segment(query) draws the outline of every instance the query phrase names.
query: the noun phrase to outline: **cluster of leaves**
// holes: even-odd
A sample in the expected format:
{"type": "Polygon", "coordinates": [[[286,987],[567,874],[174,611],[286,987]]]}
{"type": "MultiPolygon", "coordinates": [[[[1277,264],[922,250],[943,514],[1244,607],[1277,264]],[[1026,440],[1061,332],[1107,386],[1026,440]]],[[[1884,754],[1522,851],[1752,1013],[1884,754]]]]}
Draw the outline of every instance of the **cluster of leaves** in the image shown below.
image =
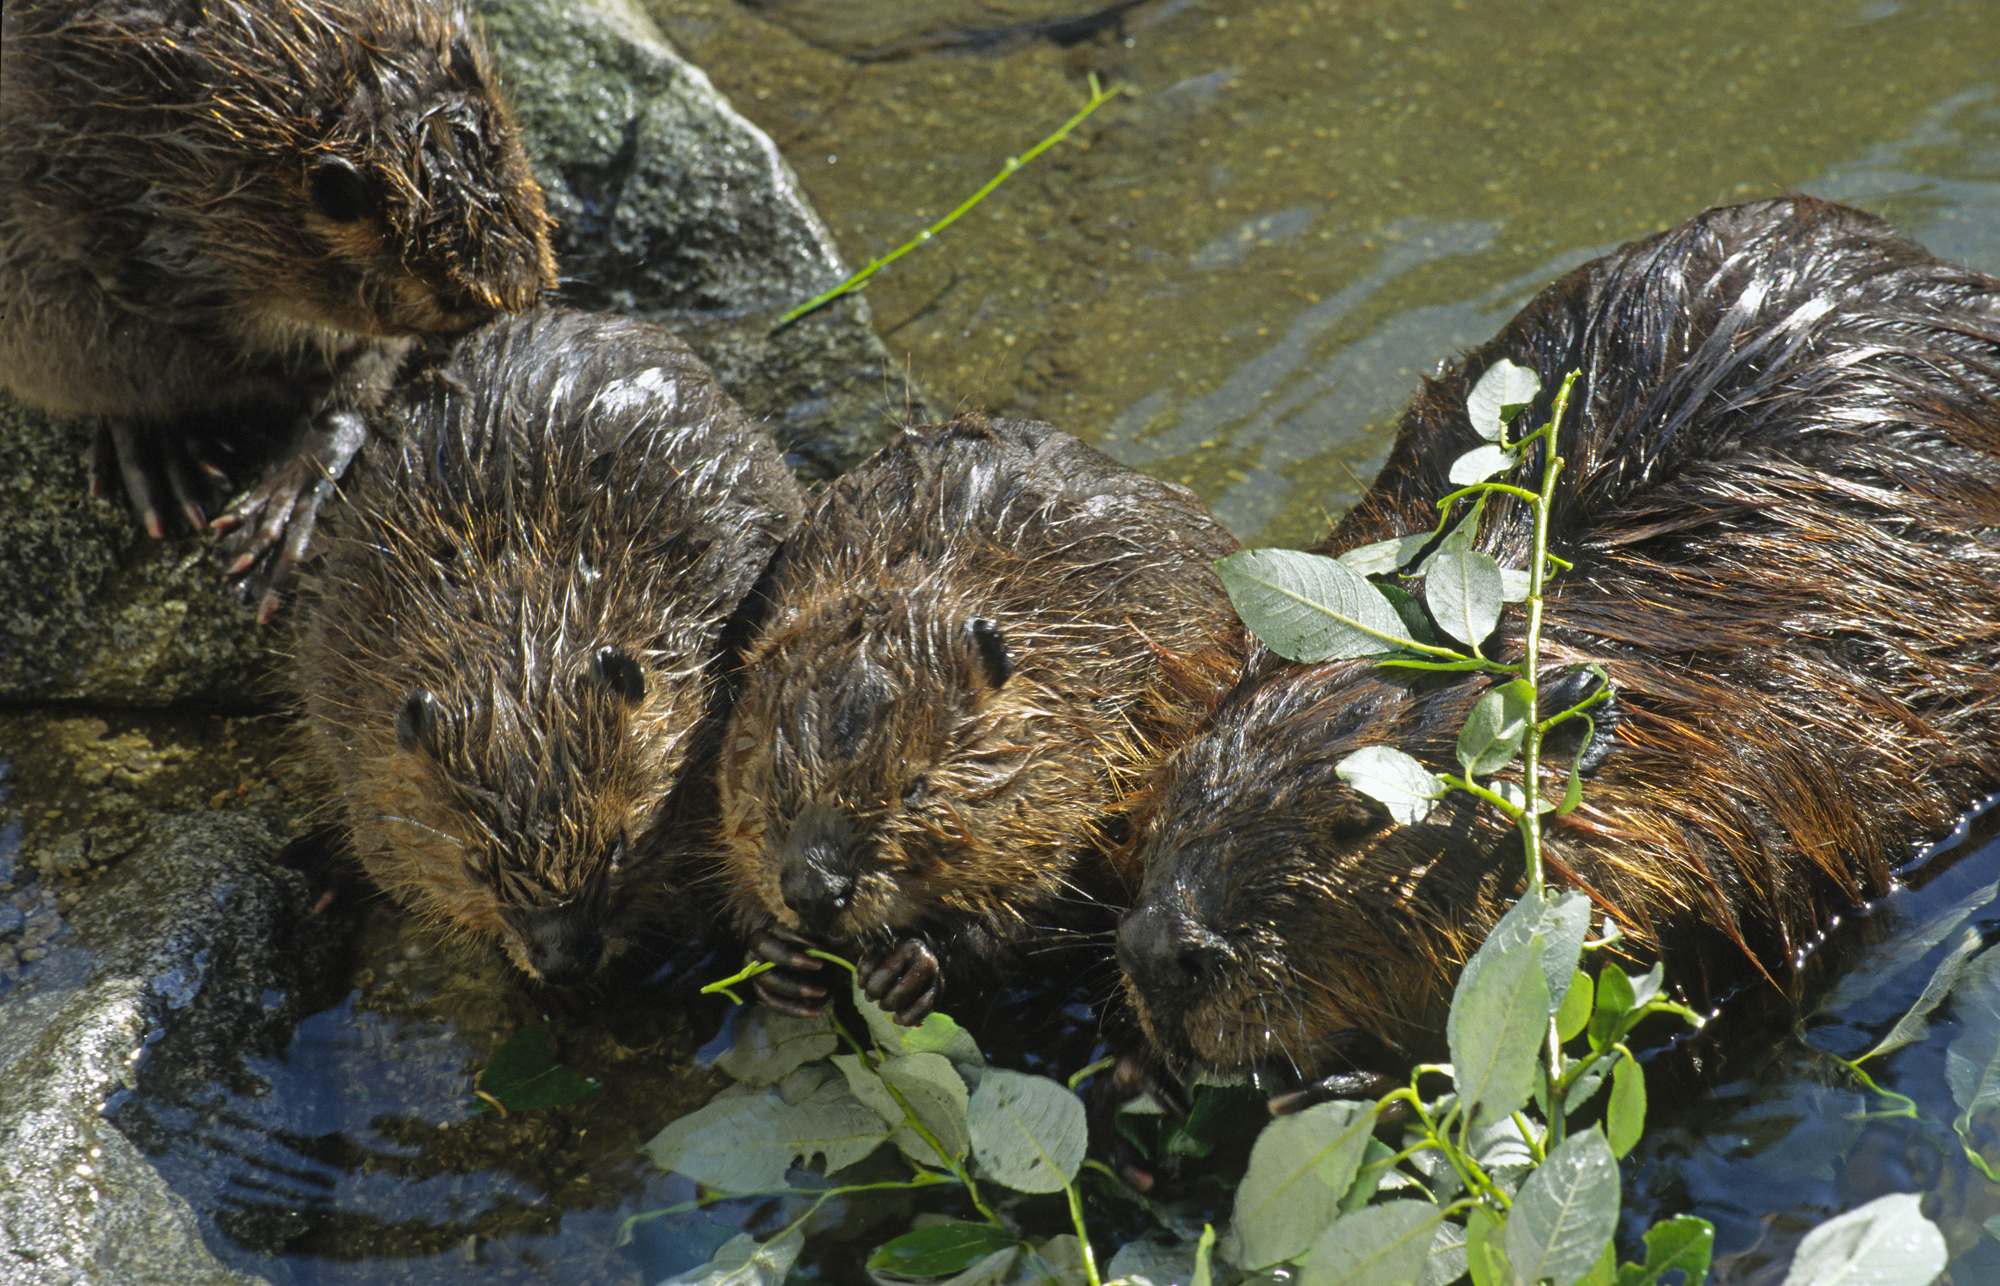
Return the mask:
{"type": "MultiPolygon", "coordinates": [[[[981,1218],[935,1220],[885,1242],[867,1259],[867,1270],[883,1279],[951,1279],[960,1286],[998,1286],[1042,1280],[1102,1286],[1084,1229],[1077,1177],[1085,1162],[1087,1115],[1071,1084],[988,1066],[973,1038],[944,1014],[932,1013],[917,1027],[900,1026],[855,986],[853,996],[870,1040],[861,1042],[828,1014],[809,1019],[788,1017],[755,1005],[741,1014],[735,1046],[717,1062],[736,1081],[706,1106],[673,1122],[646,1146],[655,1163],[695,1180],[714,1197],[801,1193],[810,1204],[777,1235],[759,1243],[746,1232],[724,1245],[709,1264],[674,1279],[689,1286],[778,1286],[804,1246],[804,1225],[826,1200],[850,1193],[956,1184],[981,1218]],[[1065,1194],[1076,1232],[1043,1238],[1019,1232],[991,1197],[993,1188],[1024,1194],[1065,1194]],[[844,1174],[886,1145],[894,1147],[906,1165],[906,1177],[878,1181],[844,1174]],[[795,1168],[817,1161],[829,1186],[807,1189],[788,1182],[795,1168]]],[[[758,965],[709,989],[721,991],[769,966],[758,965]]]]}

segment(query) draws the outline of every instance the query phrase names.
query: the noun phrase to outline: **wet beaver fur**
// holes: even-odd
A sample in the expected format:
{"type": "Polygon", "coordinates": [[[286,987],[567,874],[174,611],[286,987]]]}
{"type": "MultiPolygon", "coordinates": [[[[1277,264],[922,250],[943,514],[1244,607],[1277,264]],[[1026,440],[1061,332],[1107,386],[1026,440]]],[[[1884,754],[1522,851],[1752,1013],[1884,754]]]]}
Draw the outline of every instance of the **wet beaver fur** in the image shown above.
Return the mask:
{"type": "Polygon", "coordinates": [[[0,31],[0,382],[24,400],[61,414],[101,417],[92,488],[100,494],[117,474],[149,531],[162,535],[174,507],[198,530],[207,524],[220,460],[288,452],[255,489],[213,520],[239,573],[259,566],[247,592],[284,582],[312,527],[314,509],[361,439],[365,410],[389,385],[413,335],[460,332],[500,311],[526,309],[555,279],[545,209],[479,38],[452,0],[7,0],[0,31]]]}
{"type": "Polygon", "coordinates": [[[767,433],[749,422],[684,343],[638,320],[547,310],[495,322],[463,340],[447,368],[401,392],[351,470],[344,504],[328,512],[324,566],[306,576],[295,661],[311,765],[334,790],[334,811],[370,877],[400,901],[458,933],[498,944],[526,974],[557,985],[583,982],[669,896],[680,784],[704,773],[691,765],[699,724],[717,691],[716,646],[723,627],[800,515],[805,500],[767,433]]]}
{"type": "Polygon", "coordinates": [[[866,993],[910,1024],[934,1006],[945,978],[1044,938],[1053,922],[1088,923],[1090,906],[1121,905],[1130,888],[1102,855],[1121,836],[1120,810],[1139,778],[1227,687],[1243,657],[1243,635],[1211,564],[1238,545],[1188,490],[1136,473],[1046,424],[971,416],[910,431],[826,491],[773,566],[769,613],[748,645],[718,779],[727,890],[756,957],[784,967],[757,980],[764,1000],[790,1012],[814,1013],[825,994],[809,944],[860,956],[866,993]]]}
{"type": "MultiPolygon", "coordinates": [[[[1894,867],[2000,781],[2000,281],[1939,262],[1871,216],[1803,198],[1718,209],[1575,270],[1538,297],[1495,338],[1425,385],[1372,489],[1319,547],[1330,553],[1431,528],[1452,460],[1479,443],[1465,412],[1467,390],[1501,357],[1532,368],[1543,381],[1537,424],[1564,372],[1582,372],[1558,449],[1566,461],[1550,523],[1551,550],[1575,565],[1548,583],[1543,682],[1570,689],[1583,662],[1608,670],[1619,704],[1578,811],[1546,823],[1546,864],[1552,883],[1580,888],[1626,932],[1635,958],[1665,953],[1668,983],[1701,1005],[1759,977],[1784,990],[1829,917],[1885,890],[1894,867]]],[[[1350,751],[1386,743],[1453,772],[1455,735],[1490,678],[1404,675],[1363,661],[1291,666],[1264,657],[1163,773],[1143,838],[1144,893],[1120,925],[1119,956],[1148,1037],[1172,1068],[1264,1072],[1275,1085],[1350,1069],[1387,1071],[1435,1051],[1456,974],[1523,882],[1519,839],[1492,811],[1454,792],[1422,824],[1399,826],[1335,775],[1350,751]]],[[[1532,534],[1528,508],[1510,501],[1490,511],[1477,546],[1511,567],[1525,567],[1532,534]]],[[[1485,654],[1519,657],[1522,610],[1511,608],[1485,654]]],[[[1559,798],[1568,760],[1558,755],[1543,786],[1559,798]]]]}

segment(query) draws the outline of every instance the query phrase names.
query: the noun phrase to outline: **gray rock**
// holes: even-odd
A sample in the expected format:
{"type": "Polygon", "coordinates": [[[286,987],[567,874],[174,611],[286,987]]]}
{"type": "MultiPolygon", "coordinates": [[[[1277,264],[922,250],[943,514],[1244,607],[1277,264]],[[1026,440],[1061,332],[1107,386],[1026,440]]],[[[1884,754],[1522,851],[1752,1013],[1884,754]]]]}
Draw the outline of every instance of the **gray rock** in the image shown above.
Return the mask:
{"type": "Polygon", "coordinates": [[[0,1279],[13,1283],[246,1284],[261,1280],[221,1268],[202,1244],[188,1202],[171,1192],[136,1147],[105,1119],[108,1108],[145,1074],[150,1085],[195,1086],[240,1077],[243,1051],[271,1049],[296,1021],[306,979],[327,965],[332,944],[310,915],[303,879],[270,863],[278,838],[266,823],[242,813],[182,815],[155,820],[142,843],[73,915],[68,929],[0,1007],[0,1279]]]}
{"type": "Polygon", "coordinates": [[[830,478],[874,451],[903,420],[902,382],[875,333],[865,299],[853,294],[785,327],[777,318],[849,275],[837,248],[771,140],[728,105],[703,73],[676,55],[647,14],[624,0],[564,8],[481,0],[484,20],[554,217],[564,300],[579,306],[647,317],[683,335],[754,418],[764,420],[807,479],[830,478]]]}

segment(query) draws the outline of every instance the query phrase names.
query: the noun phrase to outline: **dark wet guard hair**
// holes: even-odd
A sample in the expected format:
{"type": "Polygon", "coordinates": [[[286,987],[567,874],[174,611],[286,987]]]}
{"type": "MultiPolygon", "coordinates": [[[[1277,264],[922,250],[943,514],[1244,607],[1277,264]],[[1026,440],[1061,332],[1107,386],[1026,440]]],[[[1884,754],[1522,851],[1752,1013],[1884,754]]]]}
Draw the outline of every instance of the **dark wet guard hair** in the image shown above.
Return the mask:
{"type": "MultiPolygon", "coordinates": [[[[1542,423],[1563,374],[1582,372],[1557,447],[1566,462],[1551,515],[1551,550],[1574,565],[1549,581],[1541,649],[1545,683],[1593,661],[1608,670],[1617,694],[1615,726],[1584,752],[1598,763],[1578,811],[1547,823],[1544,857],[1553,882],[1580,888],[1629,934],[1634,958],[1665,953],[1669,982],[1699,1004],[1748,981],[1793,988],[1799,959],[1833,915],[1885,890],[1892,869],[2000,781],[2000,281],[1938,261],[1870,215],[1801,197],[1715,210],[1577,269],[1537,297],[1497,337],[1424,385],[1374,486],[1317,548],[1329,553],[1432,528],[1453,460],[1482,442],[1467,421],[1466,392],[1501,357],[1532,368],[1543,382],[1530,422],[1542,423]]],[[[1372,1048],[1392,1061],[1436,1049],[1453,979],[1522,882],[1519,840],[1498,815],[1455,792],[1421,825],[1394,826],[1334,773],[1351,750],[1386,743],[1453,772],[1455,736],[1488,678],[1402,675],[1361,661],[1292,666],[1263,656],[1202,733],[1166,764],[1142,842],[1145,889],[1119,934],[1128,987],[1155,1047],[1173,1064],[1308,1075],[1344,1065],[1344,1050],[1372,1048]]],[[[1527,505],[1491,500],[1477,547],[1511,567],[1525,567],[1533,534],[1527,505]]],[[[1488,656],[1519,657],[1521,612],[1513,608],[1485,646],[1488,656]]],[[[1560,794],[1566,754],[1545,765],[1544,789],[1560,794]]]]}

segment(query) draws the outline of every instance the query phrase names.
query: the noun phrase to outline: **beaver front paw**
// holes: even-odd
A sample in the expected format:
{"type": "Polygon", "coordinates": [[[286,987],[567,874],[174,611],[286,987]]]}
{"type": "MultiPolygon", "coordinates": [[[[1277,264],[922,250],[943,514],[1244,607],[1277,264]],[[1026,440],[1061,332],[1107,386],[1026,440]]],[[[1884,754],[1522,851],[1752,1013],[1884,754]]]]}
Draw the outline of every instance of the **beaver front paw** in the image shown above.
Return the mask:
{"type": "Polygon", "coordinates": [[[165,538],[170,530],[169,512],[177,512],[193,532],[202,532],[208,525],[207,512],[223,474],[203,456],[199,445],[174,431],[114,419],[101,424],[93,441],[91,455],[90,495],[106,499],[121,484],[132,509],[152,538],[165,538]]]}
{"type": "Polygon", "coordinates": [[[758,998],[775,1011],[798,1017],[817,1017],[828,993],[826,987],[809,976],[822,969],[824,963],[806,952],[822,948],[820,943],[788,929],[773,925],[750,932],[747,958],[750,963],[769,962],[777,967],[754,977],[752,981],[758,998]]]}
{"type": "Polygon", "coordinates": [[[938,958],[929,944],[920,937],[900,940],[885,956],[871,948],[864,952],[857,964],[857,975],[861,980],[864,994],[893,1016],[897,1023],[914,1027],[934,1010],[943,990],[942,974],[938,958]]]}
{"type": "Polygon", "coordinates": [[[239,595],[245,605],[256,604],[259,623],[269,623],[307,552],[318,514],[367,436],[366,422],[356,410],[327,410],[311,420],[290,456],[272,467],[259,483],[213,520],[212,529],[223,534],[217,543],[217,555],[231,578],[240,578],[239,595]]]}

